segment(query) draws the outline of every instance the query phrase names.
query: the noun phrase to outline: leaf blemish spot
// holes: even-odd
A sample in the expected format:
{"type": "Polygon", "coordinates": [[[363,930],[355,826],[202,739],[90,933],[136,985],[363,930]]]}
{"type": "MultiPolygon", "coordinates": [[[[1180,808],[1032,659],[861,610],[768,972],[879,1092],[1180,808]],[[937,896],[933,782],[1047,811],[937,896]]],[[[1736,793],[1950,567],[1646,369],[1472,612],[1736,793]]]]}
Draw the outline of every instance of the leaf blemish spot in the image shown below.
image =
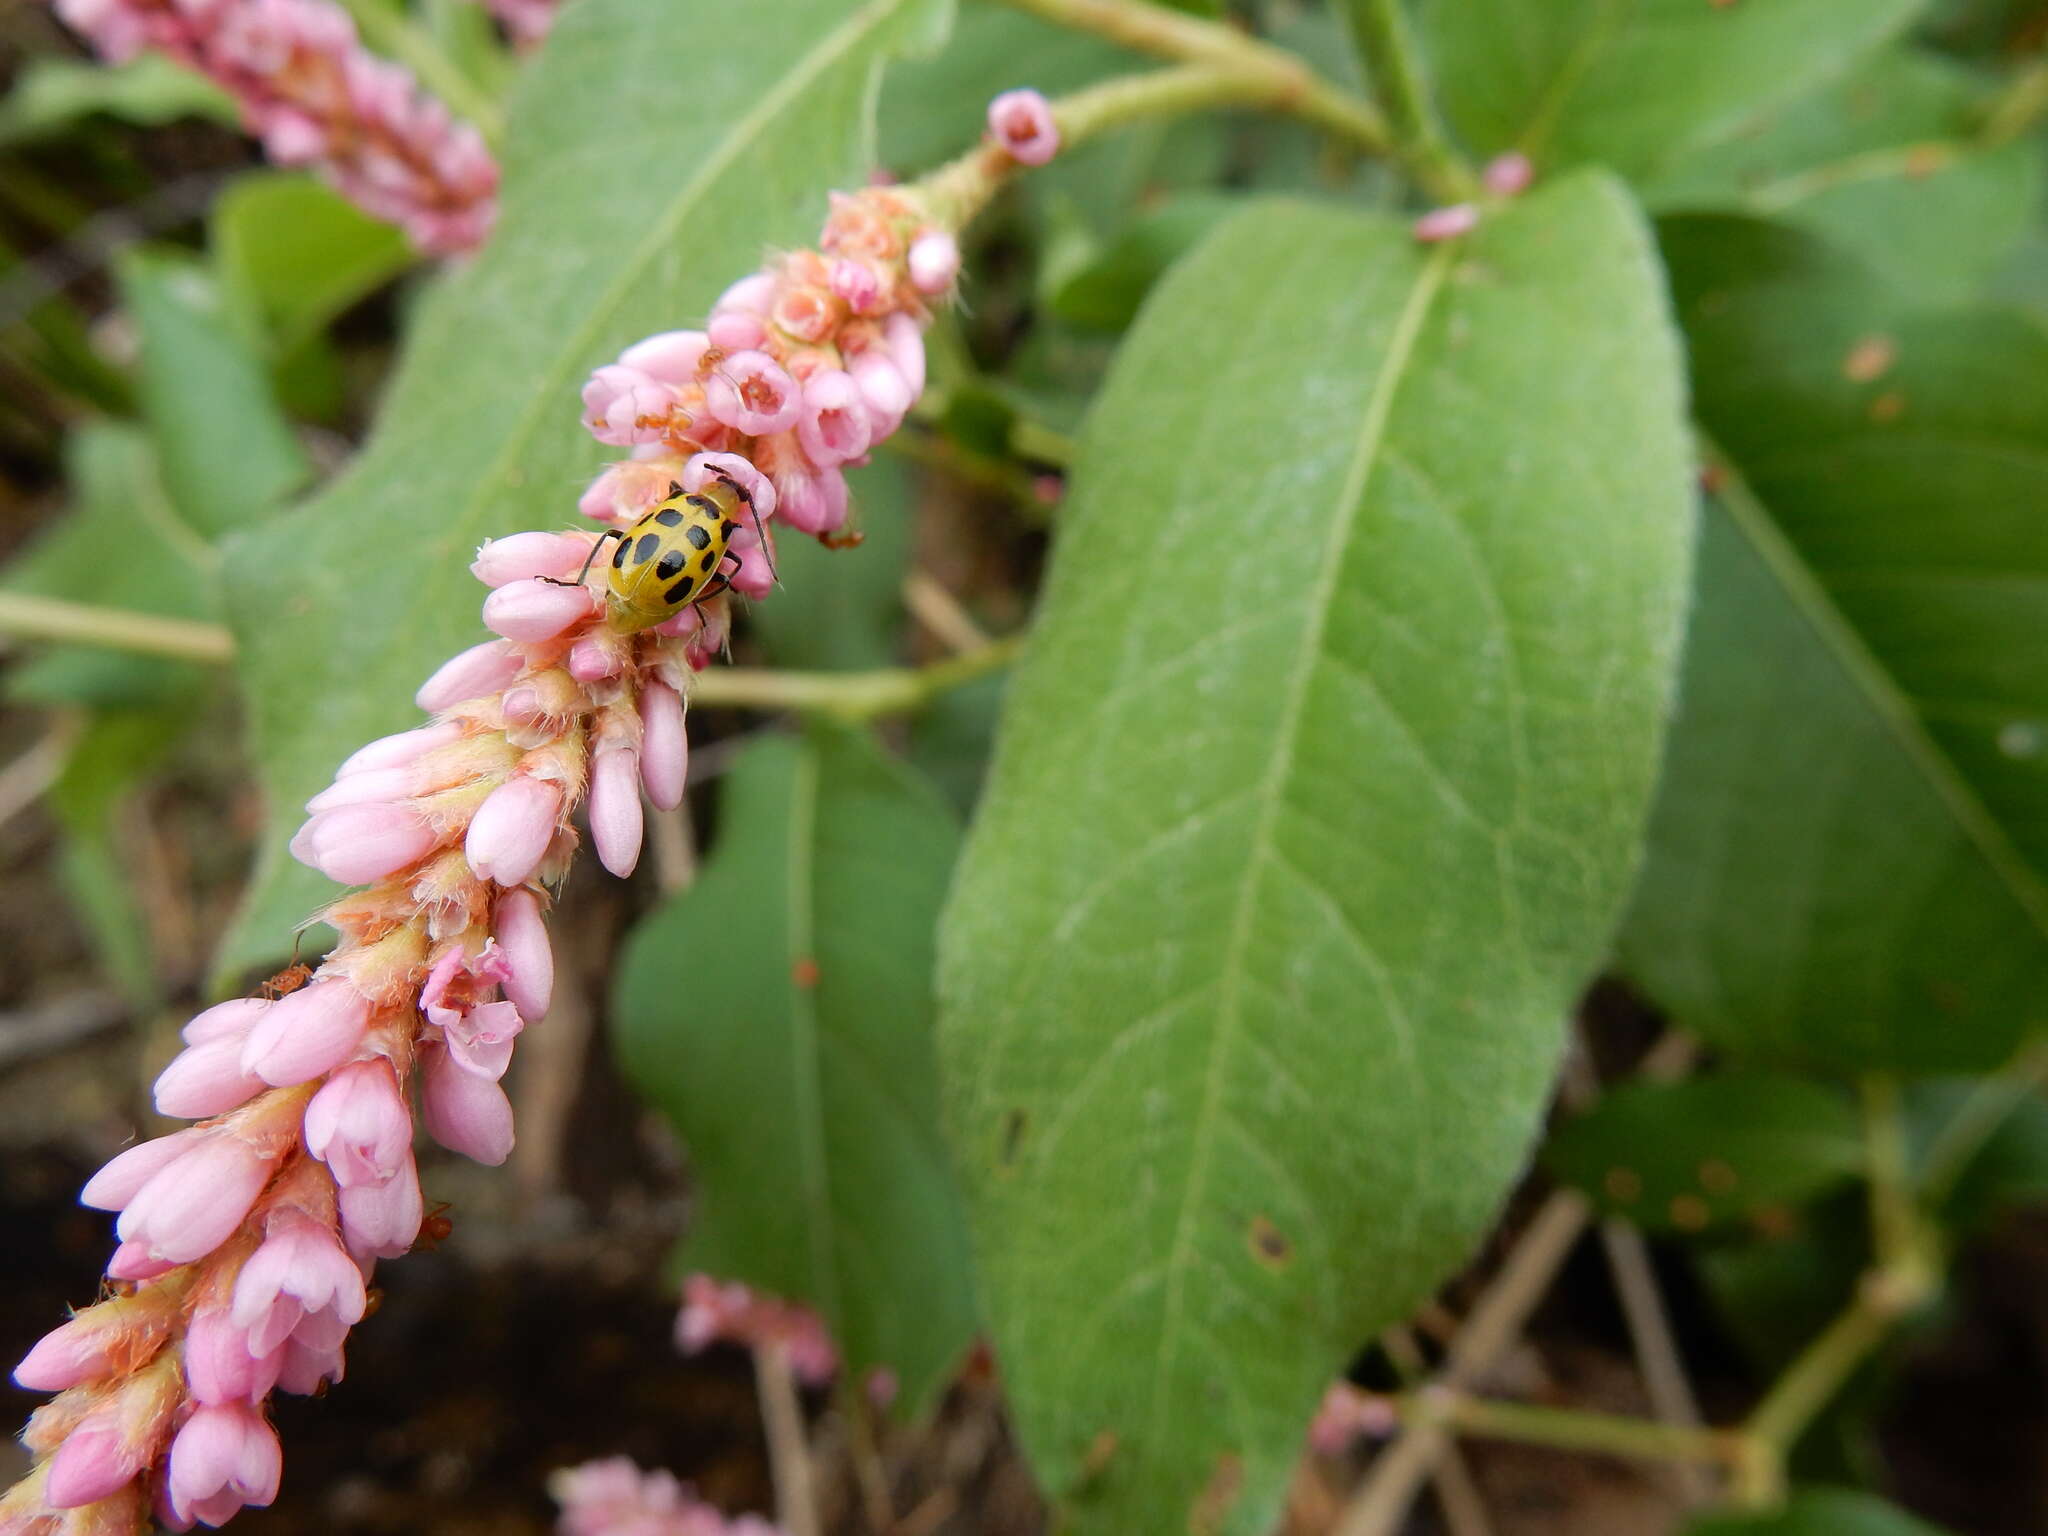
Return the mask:
{"type": "Polygon", "coordinates": [[[1869,383],[1881,377],[1891,369],[1897,358],[1897,347],[1891,338],[1881,335],[1873,335],[1859,340],[1851,349],[1843,361],[1842,371],[1845,378],[1854,383],[1869,383]]]}
{"type": "Polygon", "coordinates": [[[1668,1214],[1673,1225],[1683,1231],[1695,1232],[1703,1229],[1709,1224],[1711,1213],[1707,1202],[1698,1196],[1690,1194],[1679,1194],[1671,1200],[1668,1209],[1668,1214]]]}
{"type": "Polygon", "coordinates": [[[1720,1159],[1707,1159],[1698,1168],[1698,1181],[1709,1194],[1724,1195],[1731,1193],[1739,1184],[1739,1176],[1730,1164],[1720,1159]]]}
{"type": "Polygon", "coordinates": [[[1100,1477],[1115,1457],[1120,1445],[1120,1437],[1114,1430],[1105,1428],[1097,1433],[1090,1442],[1081,1459],[1077,1480],[1078,1484],[1086,1484],[1100,1477]]]}
{"type": "Polygon", "coordinates": [[[1249,1246],[1255,1259],[1264,1266],[1275,1270],[1284,1269],[1291,1264],[1293,1257],[1292,1244],[1270,1219],[1263,1215],[1257,1215],[1251,1221],[1248,1231],[1249,1246]]]}
{"type": "Polygon", "coordinates": [[[808,956],[800,956],[793,962],[791,971],[792,981],[797,988],[804,990],[814,989],[819,983],[819,968],[815,958],[808,956]]]}
{"type": "Polygon", "coordinates": [[[2003,726],[1998,733],[1997,744],[1999,751],[2008,758],[2025,759],[2038,756],[2044,747],[2044,733],[2040,724],[2032,721],[2012,721],[2003,726]]]}
{"type": "Polygon", "coordinates": [[[1218,1456],[1211,1475],[1190,1511],[1189,1530],[1199,1536],[1207,1536],[1224,1528],[1230,1510],[1242,1492],[1244,1480],[1243,1458],[1234,1452],[1224,1452],[1218,1456]]]}
{"type": "Polygon", "coordinates": [[[1876,423],[1887,423],[1897,419],[1906,411],[1906,397],[1898,391],[1888,391],[1874,399],[1869,408],[1869,418],[1876,423]]]}
{"type": "Polygon", "coordinates": [[[1013,1166],[1017,1158],[1027,1121],[1026,1111],[1019,1108],[1010,1110],[1004,1117],[1002,1128],[1001,1144],[998,1159],[1000,1165],[1005,1168],[1013,1166]]]}
{"type": "Polygon", "coordinates": [[[1639,1199],[1643,1192],[1643,1184],[1640,1176],[1632,1170],[1622,1167],[1615,1167],[1608,1170],[1602,1180],[1603,1190],[1612,1201],[1625,1204],[1639,1199]]]}

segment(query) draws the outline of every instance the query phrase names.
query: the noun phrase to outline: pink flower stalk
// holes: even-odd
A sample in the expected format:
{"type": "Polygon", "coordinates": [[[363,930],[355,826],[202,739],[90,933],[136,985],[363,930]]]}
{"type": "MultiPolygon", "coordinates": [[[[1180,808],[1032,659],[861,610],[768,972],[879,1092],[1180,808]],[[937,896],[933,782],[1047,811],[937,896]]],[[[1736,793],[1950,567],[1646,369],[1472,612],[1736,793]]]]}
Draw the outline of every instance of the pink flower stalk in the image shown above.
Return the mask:
{"type": "Polygon", "coordinates": [[[1049,163],[1059,151],[1061,139],[1049,102],[1040,92],[1030,89],[1017,89],[1000,94],[991,101],[987,114],[988,130],[995,143],[1020,164],[1035,167],[1049,163]]]}
{"type": "Polygon", "coordinates": [[[781,1528],[750,1514],[727,1519],[711,1506],[698,1500],[689,1488],[665,1471],[642,1472],[629,1458],[620,1457],[594,1461],[553,1473],[548,1489],[562,1509],[557,1529],[561,1536],[782,1536],[781,1528]]]}
{"type": "Polygon", "coordinates": [[[675,1330],[676,1345],[686,1354],[696,1354],[718,1342],[734,1343],[753,1350],[776,1344],[786,1352],[796,1378],[814,1387],[828,1384],[838,1371],[838,1354],[821,1318],[809,1308],[755,1291],[740,1282],[723,1282],[701,1273],[687,1276],[675,1330]]]}
{"type": "Polygon", "coordinates": [[[345,196],[369,213],[403,228],[421,250],[438,255],[464,254],[481,244],[495,215],[497,164],[473,127],[455,121],[441,103],[422,94],[408,70],[362,49],[348,13],[328,0],[53,0],[58,15],[115,63],[145,48],[157,49],[213,80],[237,100],[248,129],[280,165],[312,165],[345,196]]]}
{"type": "MultiPolygon", "coordinates": [[[[686,703],[694,676],[726,646],[732,610],[721,591],[648,628],[614,620],[607,560],[583,570],[594,541],[587,531],[515,533],[477,551],[488,638],[436,669],[417,695],[431,721],[367,744],[343,762],[290,846],[299,859],[356,889],[318,914],[341,937],[316,968],[294,966],[257,996],[215,1005],[193,1018],[156,1088],[164,1112],[210,1119],[117,1155],[85,1185],[83,1202],[117,1214],[112,1295],[52,1331],[16,1368],[21,1385],[56,1393],[23,1435],[36,1464],[0,1502],[0,1536],[80,1531],[135,1536],[155,1517],[181,1531],[275,1497],[281,1456],[264,1414],[273,1392],[311,1393],[344,1376],[346,1335],[364,1317],[375,1263],[413,1247],[426,1213],[414,1152],[415,1114],[444,1146],[488,1165],[503,1162],[515,1143],[511,1105],[501,1085],[520,1033],[546,1015],[556,978],[544,911],[580,844],[579,813],[605,865],[623,875],[638,861],[647,802],[673,812],[687,781],[686,703]]],[[[666,331],[631,348],[585,392],[586,421],[603,440],[634,437],[634,456],[605,470],[578,505],[602,525],[628,525],[674,493],[728,481],[752,499],[721,566],[736,591],[763,597],[773,588],[773,521],[840,543],[848,502],[842,470],[897,428],[923,388],[928,301],[955,282],[958,246],[906,191],[872,188],[836,198],[818,250],[790,252],[728,290],[703,330],[666,331]]],[[[687,1350],[720,1338],[781,1348],[806,1382],[829,1380],[838,1356],[809,1310],[699,1276],[691,1279],[677,1334],[687,1350]]],[[[122,46],[172,47],[202,13],[259,61],[254,20],[219,22],[227,0],[62,0],[122,46]]],[[[263,58],[288,71],[316,32],[329,68],[353,31],[318,15],[321,0],[234,0],[278,31],[263,58]]],[[[679,1532],[771,1536],[759,1521],[726,1522],[667,1483],[638,1481],[679,1532]]],[[[368,76],[381,122],[405,103],[393,76],[368,76]]]]}

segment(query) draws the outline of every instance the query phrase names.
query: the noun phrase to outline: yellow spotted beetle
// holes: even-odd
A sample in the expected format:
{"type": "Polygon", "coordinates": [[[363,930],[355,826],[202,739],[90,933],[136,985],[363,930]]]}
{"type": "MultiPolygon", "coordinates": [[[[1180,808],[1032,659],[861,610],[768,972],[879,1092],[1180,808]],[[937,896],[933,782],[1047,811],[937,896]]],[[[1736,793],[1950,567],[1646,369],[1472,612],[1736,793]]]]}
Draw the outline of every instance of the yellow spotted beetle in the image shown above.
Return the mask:
{"type": "Polygon", "coordinates": [[[672,482],[663,501],[626,530],[608,529],[598,540],[574,584],[580,585],[608,539],[619,539],[607,578],[608,618],[614,628],[631,634],[659,625],[690,606],[727,590],[731,581],[722,568],[743,507],[753,521],[772,574],[773,567],[761,521],[745,488],[729,476],[714,470],[716,477],[694,492],[685,492],[681,484],[672,482]]]}

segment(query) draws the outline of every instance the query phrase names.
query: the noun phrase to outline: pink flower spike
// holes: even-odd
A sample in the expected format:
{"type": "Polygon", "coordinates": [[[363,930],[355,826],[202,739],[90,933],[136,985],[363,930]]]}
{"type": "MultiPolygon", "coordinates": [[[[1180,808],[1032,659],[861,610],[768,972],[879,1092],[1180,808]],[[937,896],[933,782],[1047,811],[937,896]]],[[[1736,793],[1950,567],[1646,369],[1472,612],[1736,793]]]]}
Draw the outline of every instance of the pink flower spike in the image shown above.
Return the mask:
{"type": "Polygon", "coordinates": [[[678,330],[656,334],[626,349],[619,357],[619,365],[638,371],[664,383],[679,385],[691,382],[696,378],[703,355],[711,343],[706,332],[694,330],[678,330]]]}
{"type": "Polygon", "coordinates": [[[673,811],[683,802],[687,777],[688,744],[681,696],[664,684],[650,679],[641,689],[638,702],[643,734],[639,764],[644,788],[651,803],[663,811],[673,811]]]}
{"type": "Polygon", "coordinates": [[[428,752],[459,739],[464,729],[458,722],[450,721],[410,730],[381,738],[364,745],[343,762],[336,772],[336,779],[360,772],[406,765],[428,752]]]}
{"type": "Polygon", "coordinates": [[[273,1215],[265,1241],[244,1265],[236,1280],[230,1312],[231,1322],[248,1332],[250,1353],[266,1356],[279,1348],[307,1315],[329,1312],[344,1326],[360,1321],[368,1305],[362,1273],[329,1230],[306,1216],[273,1215]]]}
{"type": "Polygon", "coordinates": [[[511,641],[536,642],[551,639],[573,625],[589,618],[597,609],[599,598],[588,586],[561,586],[533,579],[498,588],[484,601],[482,617],[485,625],[511,641]]]}
{"type": "Polygon", "coordinates": [[[428,1131],[440,1145],[487,1166],[501,1166],[514,1146],[513,1110],[498,1082],[462,1069],[444,1050],[432,1049],[425,1053],[422,1095],[422,1117],[428,1131]]]}
{"type": "Polygon", "coordinates": [[[233,1133],[216,1132],[203,1135],[190,1149],[157,1173],[123,1210],[115,1228],[122,1241],[142,1244],[151,1257],[175,1264],[189,1263],[211,1252],[237,1229],[269,1179],[273,1162],[233,1133]]]}
{"type": "Polygon", "coordinates": [[[390,1063],[379,1057],[347,1065],[333,1074],[308,1103],[304,1118],[304,1137],[310,1154],[326,1163],[337,1184],[344,1188],[386,1182],[402,1167],[412,1140],[412,1124],[390,1063]]]}
{"type": "Polygon", "coordinates": [[[281,1448],[273,1430],[252,1406],[241,1404],[201,1404],[179,1430],[168,1460],[166,1491],[174,1517],[218,1527],[244,1507],[266,1507],[275,1499],[281,1478],[281,1448]]]}
{"type": "Polygon", "coordinates": [[[706,382],[706,401],[713,415],[723,423],[751,437],[783,432],[795,426],[803,411],[802,395],[794,380],[767,353],[745,349],[730,355],[706,382]]]}
{"type": "Polygon", "coordinates": [[[838,369],[825,369],[814,375],[803,385],[803,414],[797,424],[797,438],[809,460],[821,468],[836,466],[861,456],[870,444],[870,416],[862,393],[851,375],[838,369]]]}
{"type": "MultiPolygon", "coordinates": [[[[751,498],[753,510],[764,522],[773,517],[777,509],[777,493],[773,482],[748,459],[738,454],[720,452],[695,454],[685,464],[681,481],[686,491],[696,492],[714,479],[725,478],[736,482],[751,498]]],[[[750,527],[751,519],[745,519],[742,524],[750,527]]]]}
{"type": "Polygon", "coordinates": [[[156,1174],[196,1146],[208,1133],[195,1128],[180,1131],[127,1148],[104,1165],[84,1186],[79,1197],[80,1203],[91,1208],[107,1211],[122,1211],[156,1174]]]}
{"type": "Polygon", "coordinates": [[[561,811],[563,793],[559,784],[517,774],[491,792],[472,819],[465,842],[465,852],[471,868],[478,877],[507,886],[523,885],[532,875],[553,841],[561,811]]]}
{"type": "Polygon", "coordinates": [[[554,974],[552,950],[537,893],[524,886],[501,893],[493,909],[492,936],[502,949],[508,969],[501,987],[526,1023],[537,1023],[545,1017],[551,1002],[554,974]]]}
{"type": "Polygon", "coordinates": [[[415,697],[416,705],[424,711],[437,712],[469,699],[481,697],[500,691],[511,683],[521,669],[520,657],[503,640],[492,640],[469,648],[444,663],[422,684],[415,697]]]}
{"type": "Polygon", "coordinates": [[[243,1041],[240,1036],[226,1035],[187,1047],[167,1065],[154,1084],[154,1104],[159,1114],[180,1119],[202,1119],[224,1113],[244,1103],[267,1086],[261,1078],[240,1068],[243,1041]]]}
{"type": "Polygon", "coordinates": [[[643,820],[638,781],[638,753],[628,747],[597,753],[592,771],[588,811],[591,835],[602,864],[620,879],[629,876],[637,865],[643,836],[643,820]]]}
{"type": "Polygon", "coordinates": [[[123,1430],[118,1399],[88,1415],[69,1433],[49,1461],[43,1500],[53,1509],[77,1509],[108,1497],[129,1483],[154,1456],[154,1445],[137,1445],[123,1430]]]}
{"type": "Polygon", "coordinates": [[[871,350],[852,360],[850,370],[853,382],[857,385],[869,417],[872,442],[879,443],[897,430],[915,398],[907,380],[892,358],[880,350],[871,350]]]}
{"type": "Polygon", "coordinates": [[[342,1233],[351,1253],[359,1259],[397,1257],[408,1251],[416,1239],[425,1213],[414,1160],[408,1147],[398,1173],[382,1183],[359,1185],[341,1190],[339,1199],[342,1233]]]}
{"type": "Polygon", "coordinates": [[[1529,157],[1520,151],[1511,151],[1495,158],[1483,168],[1481,179],[1486,190],[1499,197],[1514,197],[1526,190],[1534,181],[1535,167],[1529,157]]]}
{"type": "Polygon", "coordinates": [[[344,885],[370,884],[412,864],[435,846],[438,834],[407,805],[382,802],[344,805],[315,814],[292,840],[291,852],[301,861],[344,885]]]}
{"type": "Polygon", "coordinates": [[[259,1357],[250,1352],[248,1333],[233,1323],[226,1308],[204,1305],[193,1314],[187,1329],[184,1346],[186,1377],[193,1397],[200,1403],[223,1404],[238,1401],[261,1401],[273,1388],[285,1354],[281,1346],[259,1357]]]}
{"type": "Polygon", "coordinates": [[[1049,103],[1040,92],[1030,89],[1017,89],[1000,94],[991,101],[987,114],[988,129],[995,140],[1018,163],[1029,166],[1042,166],[1054,158],[1060,147],[1060,135],[1049,103]]]}
{"type": "Polygon", "coordinates": [[[768,271],[759,271],[739,280],[730,286],[714,303],[712,313],[716,315],[733,312],[741,312],[764,316],[771,310],[780,281],[778,274],[768,271]]]}
{"type": "Polygon", "coordinates": [[[908,268],[912,284],[922,293],[929,295],[943,294],[953,286],[960,270],[961,255],[957,239],[949,232],[933,229],[921,233],[913,240],[908,256],[908,268]]]}
{"type": "Polygon", "coordinates": [[[923,393],[926,381],[926,352],[922,331],[914,317],[901,311],[889,316],[884,323],[883,333],[889,356],[903,377],[913,402],[923,393]]]}
{"type": "Polygon", "coordinates": [[[240,1038],[245,1036],[270,1006],[269,1000],[262,998],[236,998],[215,1005],[194,1016],[181,1030],[181,1037],[188,1046],[229,1037],[240,1038]]]}
{"type": "Polygon", "coordinates": [[[470,571],[481,582],[495,588],[512,582],[542,577],[566,580],[575,577],[590,555],[593,540],[586,534],[531,531],[484,542],[470,571]]]}
{"type": "Polygon", "coordinates": [[[352,1058],[361,1044],[371,1016],[371,1001],[349,981],[336,977],[316,980],[276,1002],[246,1039],[240,1058],[241,1066],[274,1086],[288,1087],[324,1076],[352,1058]]]}
{"type": "Polygon", "coordinates": [[[1421,243],[1442,243],[1470,233],[1479,223],[1480,213],[1475,204],[1461,203],[1431,210],[1415,220],[1412,229],[1413,238],[1421,243]]]}

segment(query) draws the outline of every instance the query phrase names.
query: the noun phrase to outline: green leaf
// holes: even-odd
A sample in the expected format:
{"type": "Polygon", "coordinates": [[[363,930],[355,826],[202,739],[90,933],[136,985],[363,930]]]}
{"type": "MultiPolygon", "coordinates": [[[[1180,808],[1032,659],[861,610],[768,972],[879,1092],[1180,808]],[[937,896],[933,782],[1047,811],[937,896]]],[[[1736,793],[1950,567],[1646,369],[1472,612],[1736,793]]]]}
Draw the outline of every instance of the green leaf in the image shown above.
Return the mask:
{"type": "Polygon", "coordinates": [[[483,637],[475,618],[483,593],[465,571],[471,551],[486,537],[574,523],[576,494],[614,453],[592,442],[579,423],[578,391],[587,372],[642,336],[699,318],[727,284],[757,266],[765,249],[811,242],[826,213],[826,189],[861,183],[872,163],[867,137],[878,65],[892,50],[922,42],[945,9],[929,0],[784,0],[697,8],[684,26],[667,0],[585,0],[568,8],[515,90],[500,223],[488,247],[423,301],[370,445],[348,475],[302,511],[236,542],[228,555],[233,611],[271,817],[253,888],[220,963],[224,969],[275,957],[300,916],[332,895],[329,884],[284,856],[299,805],[358,743],[409,724],[415,687],[445,657],[483,637]]]}
{"type": "Polygon", "coordinates": [[[266,519],[309,478],[311,466],[276,401],[261,362],[236,331],[216,286],[202,268],[182,257],[134,251],[118,266],[122,297],[141,334],[140,402],[161,462],[164,483],[183,520],[208,541],[266,519]]]}
{"type": "Polygon", "coordinates": [[[770,661],[783,669],[850,670],[886,667],[898,663],[897,636],[903,610],[900,594],[911,543],[917,477],[902,459],[883,454],[867,465],[847,472],[863,543],[851,550],[829,550],[810,538],[790,537],[777,541],[776,558],[780,579],[789,594],[802,594],[796,601],[767,600],[748,609],[747,627],[761,638],[770,661]]]}
{"type": "Polygon", "coordinates": [[[1399,220],[1291,204],[1255,205],[1170,272],[1132,330],[1084,435],[1027,659],[1013,678],[995,765],[941,931],[942,1056],[951,1131],[969,1180],[984,1293],[1021,1433],[1043,1483],[1085,1529],[1264,1531],[1319,1393],[1355,1347],[1416,1302],[1462,1258],[1525,1159],[1573,995],[1598,957],[1634,859],[1680,626],[1691,522],[1678,355],[1646,231],[1611,179],[1564,179],[1490,221],[1470,243],[1423,248],[1399,220]]]}
{"type": "MultiPolygon", "coordinates": [[[[76,428],[64,443],[71,507],[6,573],[0,584],[11,590],[175,618],[213,617],[213,551],[199,532],[181,520],[166,494],[149,438],[133,426],[89,421],[76,428]]],[[[138,709],[192,691],[202,674],[196,666],[110,649],[68,645],[52,647],[9,672],[7,697],[40,703],[138,709]]]]}
{"type": "Polygon", "coordinates": [[[628,1074],[674,1123],[689,1147],[701,1195],[680,1256],[688,1268],[741,1280],[819,1308],[854,1373],[883,1365],[898,1373],[905,1410],[921,1409],[966,1348],[976,1325],[964,1215],[939,1133],[931,987],[933,929],[958,844],[957,823],[929,786],[851,730],[819,727],[803,738],[771,738],[747,750],[725,782],[720,838],[694,886],[640,924],[627,944],[615,1000],[619,1050],[628,1074]]]}
{"type": "Polygon", "coordinates": [[[1063,276],[1045,296],[1046,307],[1059,318],[1088,330],[1120,331],[1129,325],[1152,284],[1177,260],[1240,206],[1242,199],[1220,194],[1191,194],[1175,198],[1135,220],[1104,249],[1063,276]]]}
{"type": "Polygon", "coordinates": [[[1988,86],[1977,74],[1932,54],[1903,47],[1881,51],[1854,74],[1773,117],[1762,129],[1695,156],[1645,192],[1651,206],[1666,210],[1725,210],[1770,215],[1831,238],[1890,279],[1932,301],[1959,301],[1977,294],[2018,250],[2042,204],[2043,150],[2033,139],[1994,144],[1981,138],[1988,86]]]}
{"type": "Polygon", "coordinates": [[[1926,1079],[1908,1085],[1906,1104],[1916,1179],[1925,1171],[1928,1157],[1954,1123],[1968,1123],[1990,1102],[2001,1116],[1984,1133],[1981,1142],[1954,1172],[1939,1213],[1946,1224],[1959,1232],[1981,1232],[2012,1208],[2048,1200],[2048,1106],[2032,1082],[1994,1079],[1926,1079]]]}
{"type": "Polygon", "coordinates": [[[1807,235],[1744,220],[1704,217],[1671,221],[1665,241],[1692,348],[1700,418],[1731,459],[1726,488],[1707,516],[1681,699],[1624,959],[1651,996],[1715,1044],[1769,1060],[1850,1070],[1978,1071],[2005,1060],[2048,997],[2048,675],[2030,661],[2048,617],[2048,527],[2037,514],[2048,492],[2048,334],[2004,310],[1922,313],[1807,235]]]}
{"type": "Polygon", "coordinates": [[[1427,0],[1421,18],[1446,110],[1458,132],[1483,156],[1520,148],[1546,168],[1597,160],[1635,177],[1660,172],[1694,149],[1730,138],[1770,112],[1825,84],[1911,20],[1925,0],[1778,0],[1725,6],[1687,0],[1427,0]]]}
{"type": "Polygon", "coordinates": [[[364,214],[320,181],[302,174],[275,173],[244,176],[232,184],[214,207],[210,220],[210,243],[223,289],[247,307],[274,355],[287,354],[327,327],[335,318],[406,269],[415,258],[397,228],[364,214]]]}
{"type": "Polygon", "coordinates": [[[1795,1491],[1782,1509],[1772,1513],[1756,1515],[1713,1514],[1699,1518],[1687,1527],[1686,1536],[1944,1536],[1941,1530],[1910,1515],[1872,1494],[1844,1489],[1809,1488],[1795,1491]]]}
{"type": "Polygon", "coordinates": [[[39,57],[26,62],[0,102],[0,146],[9,146],[62,134],[90,115],[103,114],[143,127],[159,126],[186,117],[202,117],[232,125],[240,119],[235,103],[218,87],[160,54],[144,53],[121,65],[109,66],[60,57],[39,57]]]}
{"type": "Polygon", "coordinates": [[[1651,1231],[1696,1231],[1750,1214],[1802,1203],[1858,1173],[1864,1161],[1858,1117],[1841,1092],[1811,1080],[1754,1073],[1730,1073],[1669,1084],[1638,1082],[1614,1089],[1586,1113],[1567,1121],[1551,1135],[1544,1158],[1554,1175],[1584,1191],[1607,1213],[1622,1216],[1651,1231]]]}

